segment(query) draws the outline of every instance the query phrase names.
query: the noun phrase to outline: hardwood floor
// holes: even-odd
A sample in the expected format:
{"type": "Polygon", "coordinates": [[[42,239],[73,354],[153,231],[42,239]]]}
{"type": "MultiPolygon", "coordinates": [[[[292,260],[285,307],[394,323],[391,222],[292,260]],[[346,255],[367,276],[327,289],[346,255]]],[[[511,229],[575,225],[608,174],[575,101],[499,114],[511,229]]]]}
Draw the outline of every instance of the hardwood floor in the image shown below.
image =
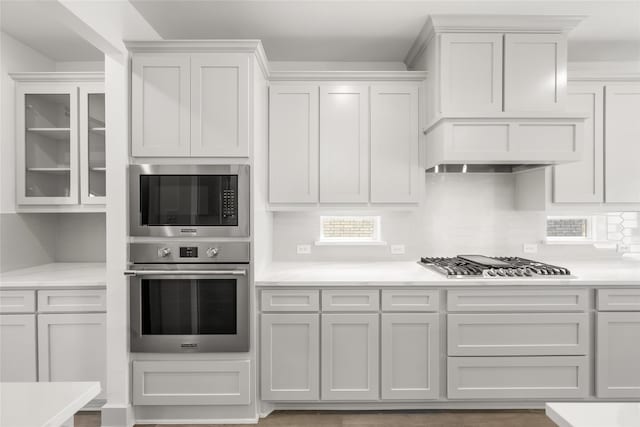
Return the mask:
{"type": "MultiPolygon", "coordinates": [[[[397,411],[370,412],[298,411],[276,411],[258,423],[257,426],[286,427],[555,427],[554,423],[547,418],[542,410],[522,410],[518,411],[397,411]]],[[[75,427],[100,427],[100,413],[84,413],[75,416],[75,427]]],[[[185,425],[177,425],[173,427],[188,427],[185,425]]],[[[232,425],[223,425],[228,427],[232,425]]]]}

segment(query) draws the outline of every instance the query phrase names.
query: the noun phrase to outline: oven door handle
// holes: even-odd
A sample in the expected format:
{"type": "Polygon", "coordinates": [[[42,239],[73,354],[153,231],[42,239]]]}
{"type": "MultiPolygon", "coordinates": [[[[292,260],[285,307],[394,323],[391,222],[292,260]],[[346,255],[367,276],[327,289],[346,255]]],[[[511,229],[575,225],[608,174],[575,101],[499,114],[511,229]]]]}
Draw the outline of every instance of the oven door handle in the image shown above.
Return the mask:
{"type": "Polygon", "coordinates": [[[132,277],[136,276],[159,275],[159,276],[166,275],[196,275],[219,276],[223,275],[242,276],[246,276],[246,270],[173,270],[126,270],[123,275],[132,277]]]}

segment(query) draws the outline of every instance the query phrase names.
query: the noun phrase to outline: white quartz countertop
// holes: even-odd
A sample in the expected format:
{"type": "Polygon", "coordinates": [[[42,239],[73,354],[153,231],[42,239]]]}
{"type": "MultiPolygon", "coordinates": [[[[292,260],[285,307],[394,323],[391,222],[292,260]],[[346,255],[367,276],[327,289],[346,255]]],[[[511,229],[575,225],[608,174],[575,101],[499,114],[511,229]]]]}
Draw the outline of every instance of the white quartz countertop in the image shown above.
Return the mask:
{"type": "Polygon", "coordinates": [[[461,286],[473,284],[493,285],[497,286],[530,284],[545,285],[549,284],[572,285],[633,285],[640,286],[640,259],[621,258],[609,260],[569,261],[545,260],[545,262],[569,268],[575,278],[542,278],[488,279],[476,278],[448,279],[441,274],[414,262],[326,262],[272,263],[256,274],[256,281],[259,285],[268,286],[272,285],[355,284],[377,283],[385,285],[414,283],[437,286],[461,286]]]}
{"type": "Polygon", "coordinates": [[[100,393],[100,382],[25,382],[23,383],[0,383],[0,425],[8,427],[51,427],[60,426],[100,393]]]}
{"type": "Polygon", "coordinates": [[[635,402],[631,403],[603,402],[583,402],[579,403],[567,402],[560,403],[546,403],[546,415],[560,427],[636,427],[640,426],[640,403],[635,402]]]}
{"type": "Polygon", "coordinates": [[[106,265],[103,263],[52,263],[31,267],[9,271],[0,274],[0,288],[25,288],[48,287],[62,287],[91,286],[102,287],[106,286],[106,265]]]}

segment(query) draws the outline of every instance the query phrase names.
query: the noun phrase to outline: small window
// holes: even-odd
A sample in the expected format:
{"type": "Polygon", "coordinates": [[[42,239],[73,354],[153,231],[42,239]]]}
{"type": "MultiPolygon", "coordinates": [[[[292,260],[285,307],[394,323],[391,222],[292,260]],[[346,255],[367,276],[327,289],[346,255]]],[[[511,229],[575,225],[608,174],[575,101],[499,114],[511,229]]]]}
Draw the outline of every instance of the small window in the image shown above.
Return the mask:
{"type": "Polygon", "coordinates": [[[381,237],[380,216],[320,216],[320,240],[316,243],[323,244],[382,244],[381,237]]]}
{"type": "Polygon", "coordinates": [[[591,217],[547,217],[547,239],[552,240],[574,240],[581,241],[592,240],[592,236],[591,217]]]}

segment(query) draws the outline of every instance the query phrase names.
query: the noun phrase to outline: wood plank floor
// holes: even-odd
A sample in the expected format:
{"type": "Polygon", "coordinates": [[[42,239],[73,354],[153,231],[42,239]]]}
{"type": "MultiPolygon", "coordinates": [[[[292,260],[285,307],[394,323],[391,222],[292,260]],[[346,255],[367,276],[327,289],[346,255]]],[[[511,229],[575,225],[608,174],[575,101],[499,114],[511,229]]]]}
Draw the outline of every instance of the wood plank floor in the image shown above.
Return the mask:
{"type": "MultiPolygon", "coordinates": [[[[257,426],[286,427],[453,427],[555,427],[554,423],[547,418],[542,410],[496,411],[386,411],[380,412],[288,411],[277,411],[259,422],[257,426]]],[[[98,412],[75,415],[75,427],[100,427],[100,416],[98,412]]],[[[183,425],[173,427],[189,427],[183,425]]]]}

